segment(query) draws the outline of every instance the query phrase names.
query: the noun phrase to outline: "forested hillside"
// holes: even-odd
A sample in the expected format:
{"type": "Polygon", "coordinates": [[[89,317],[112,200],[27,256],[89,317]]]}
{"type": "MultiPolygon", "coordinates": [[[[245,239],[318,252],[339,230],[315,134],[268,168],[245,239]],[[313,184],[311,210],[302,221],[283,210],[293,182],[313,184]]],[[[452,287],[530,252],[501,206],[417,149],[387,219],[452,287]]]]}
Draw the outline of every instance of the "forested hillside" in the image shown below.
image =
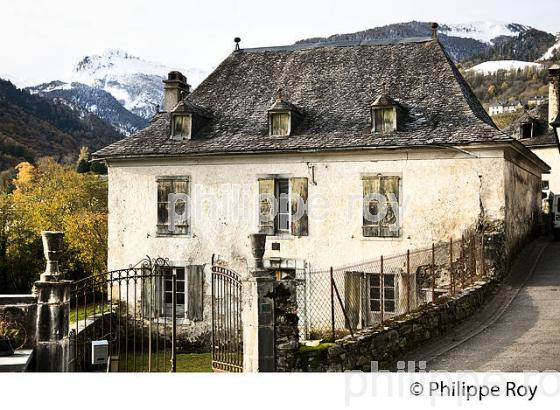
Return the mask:
{"type": "Polygon", "coordinates": [[[0,170],[4,170],[22,161],[31,161],[43,156],[51,156],[56,160],[66,162],[75,160],[82,145],[94,151],[124,137],[112,127],[92,114],[81,114],[62,104],[53,102],[41,97],[16,88],[12,83],[0,79],[0,170]]]}

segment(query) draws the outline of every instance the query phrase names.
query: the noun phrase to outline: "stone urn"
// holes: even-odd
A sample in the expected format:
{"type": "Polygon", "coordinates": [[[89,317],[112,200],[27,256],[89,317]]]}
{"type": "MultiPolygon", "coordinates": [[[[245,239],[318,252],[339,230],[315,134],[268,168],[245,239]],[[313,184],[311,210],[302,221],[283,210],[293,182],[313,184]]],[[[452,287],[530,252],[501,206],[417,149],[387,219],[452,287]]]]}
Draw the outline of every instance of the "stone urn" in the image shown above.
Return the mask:
{"type": "Polygon", "coordinates": [[[64,232],[44,231],[42,233],[42,239],[44,255],[46,260],[46,268],[44,273],[40,277],[41,281],[56,281],[60,273],[58,263],[63,251],[63,240],[64,232]]]}
{"type": "Polygon", "coordinates": [[[266,240],[266,234],[260,233],[250,234],[249,236],[252,255],[254,259],[254,266],[255,272],[260,272],[264,271],[263,258],[265,252],[266,240]]]}

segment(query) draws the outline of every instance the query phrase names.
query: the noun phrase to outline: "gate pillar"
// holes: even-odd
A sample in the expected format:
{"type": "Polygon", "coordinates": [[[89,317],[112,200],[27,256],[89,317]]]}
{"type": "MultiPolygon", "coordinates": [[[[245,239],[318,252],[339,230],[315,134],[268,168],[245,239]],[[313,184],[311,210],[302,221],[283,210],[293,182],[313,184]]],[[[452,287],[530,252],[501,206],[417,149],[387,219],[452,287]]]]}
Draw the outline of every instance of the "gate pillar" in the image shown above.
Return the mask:
{"type": "Polygon", "coordinates": [[[273,296],[275,279],[270,271],[263,268],[263,257],[265,248],[266,238],[265,234],[254,234],[250,236],[254,263],[251,269],[251,277],[243,281],[242,300],[243,346],[243,372],[271,372],[275,370],[275,357],[274,300],[273,296]]]}
{"type": "Polygon", "coordinates": [[[59,280],[58,258],[62,250],[62,240],[63,234],[59,232],[42,232],[44,252],[47,263],[45,273],[41,274],[40,280],[35,282],[32,293],[37,297],[37,311],[35,361],[35,370],[42,372],[59,372],[68,371],[68,355],[69,299],[71,281],[59,280]]]}

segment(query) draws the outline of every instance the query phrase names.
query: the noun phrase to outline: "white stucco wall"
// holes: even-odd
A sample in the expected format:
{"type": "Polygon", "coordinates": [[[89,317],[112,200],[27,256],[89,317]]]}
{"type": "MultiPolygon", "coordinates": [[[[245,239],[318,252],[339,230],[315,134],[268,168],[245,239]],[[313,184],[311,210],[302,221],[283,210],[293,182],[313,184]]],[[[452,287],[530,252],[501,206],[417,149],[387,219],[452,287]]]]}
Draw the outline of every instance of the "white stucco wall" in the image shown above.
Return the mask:
{"type": "Polygon", "coordinates": [[[213,254],[218,254],[240,273],[246,273],[246,261],[250,254],[248,235],[258,231],[258,177],[269,173],[309,178],[309,236],[287,239],[269,237],[265,257],[275,256],[304,260],[314,269],[366,260],[427,246],[432,242],[459,236],[461,231],[475,222],[483,205],[486,218],[503,219],[505,215],[504,190],[505,161],[502,149],[471,149],[471,154],[445,149],[432,150],[319,155],[288,155],[172,160],[157,162],[113,162],[109,164],[109,269],[117,269],[135,263],[146,255],[164,257],[174,261],[196,264],[209,263],[213,254]],[[372,173],[399,174],[402,178],[402,234],[399,239],[362,238],[362,175],[372,173]],[[191,191],[193,199],[192,232],[191,237],[156,237],[156,206],[157,192],[156,177],[189,175],[192,183],[191,191]],[[270,251],[272,241],[281,243],[281,252],[270,251]],[[311,166],[315,166],[315,185],[312,180],[311,166]]]}
{"type": "Polygon", "coordinates": [[[541,159],[548,164],[551,168],[551,174],[543,176],[543,180],[548,180],[550,185],[550,190],[556,194],[560,194],[560,155],[559,151],[557,147],[544,147],[542,148],[533,148],[532,151],[541,159]]]}

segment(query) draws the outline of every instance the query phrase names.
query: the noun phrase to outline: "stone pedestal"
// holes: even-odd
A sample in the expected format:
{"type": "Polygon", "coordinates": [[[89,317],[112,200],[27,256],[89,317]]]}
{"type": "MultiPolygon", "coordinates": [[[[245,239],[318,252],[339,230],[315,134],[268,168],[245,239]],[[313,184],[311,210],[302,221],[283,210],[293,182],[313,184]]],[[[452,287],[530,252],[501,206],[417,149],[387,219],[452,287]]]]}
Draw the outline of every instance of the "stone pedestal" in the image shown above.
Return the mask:
{"type": "Polygon", "coordinates": [[[36,340],[35,359],[35,370],[41,372],[62,372],[67,371],[68,355],[68,345],[69,318],[70,306],[70,287],[71,281],[36,281],[33,288],[33,293],[37,298],[37,318],[35,340],[36,340]]]}

